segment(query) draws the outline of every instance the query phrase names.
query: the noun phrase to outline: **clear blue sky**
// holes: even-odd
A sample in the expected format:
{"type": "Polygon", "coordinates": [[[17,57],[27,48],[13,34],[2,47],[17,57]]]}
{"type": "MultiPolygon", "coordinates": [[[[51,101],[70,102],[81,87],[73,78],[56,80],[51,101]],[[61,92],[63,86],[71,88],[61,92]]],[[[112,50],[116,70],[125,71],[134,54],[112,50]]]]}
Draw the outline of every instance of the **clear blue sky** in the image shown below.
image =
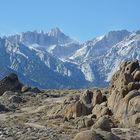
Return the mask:
{"type": "Polygon", "coordinates": [[[111,30],[123,29],[127,29],[131,31],[134,30],[140,29],[140,0],[0,0],[0,35],[9,34],[30,30],[43,30],[47,31],[52,28],[57,27],[61,29],[67,34],[77,39],[82,41],[90,39],[96,36],[102,35],[111,30]]]}

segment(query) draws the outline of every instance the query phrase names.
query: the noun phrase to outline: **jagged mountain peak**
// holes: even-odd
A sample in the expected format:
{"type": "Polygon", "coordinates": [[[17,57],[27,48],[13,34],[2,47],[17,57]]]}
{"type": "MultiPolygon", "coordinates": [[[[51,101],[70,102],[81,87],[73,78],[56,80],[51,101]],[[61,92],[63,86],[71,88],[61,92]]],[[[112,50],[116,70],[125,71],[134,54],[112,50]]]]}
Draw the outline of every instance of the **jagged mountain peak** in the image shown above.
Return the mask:
{"type": "Polygon", "coordinates": [[[127,34],[131,33],[127,30],[123,29],[121,30],[113,30],[108,32],[107,35],[113,35],[123,34],[127,34]]]}
{"type": "Polygon", "coordinates": [[[3,38],[6,38],[13,43],[22,43],[28,46],[29,45],[35,46],[39,46],[47,48],[51,46],[52,45],[61,45],[69,43],[74,42],[74,40],[70,38],[70,37],[66,35],[57,27],[58,28],[54,28],[49,31],[50,32],[45,32],[42,30],[39,32],[35,30],[36,31],[29,31],[23,32],[18,34],[5,37],[3,38]]]}
{"type": "Polygon", "coordinates": [[[81,48],[74,53],[74,54],[69,58],[73,60],[73,59],[77,60],[82,63],[86,60],[86,61],[88,60],[95,59],[95,58],[100,56],[104,54],[114,45],[118,43],[131,34],[130,33],[130,32],[126,30],[117,30],[115,31],[111,31],[106,34],[102,36],[97,37],[84,43],[81,48]]]}
{"type": "Polygon", "coordinates": [[[115,31],[111,31],[107,33],[104,37],[105,39],[110,40],[115,39],[120,41],[121,40],[125,37],[131,34],[132,33],[126,30],[113,30],[115,31]]]}
{"type": "Polygon", "coordinates": [[[140,34],[140,30],[138,30],[134,32],[137,34],[140,34]]]}
{"type": "Polygon", "coordinates": [[[56,37],[62,34],[64,35],[64,34],[60,28],[56,27],[57,28],[52,28],[48,33],[49,36],[55,36],[56,37]]]}
{"type": "Polygon", "coordinates": [[[47,51],[53,55],[57,56],[56,57],[61,59],[66,58],[71,55],[78,49],[80,48],[80,44],[66,35],[57,27],[52,29],[48,32],[44,32],[43,30],[39,32],[35,30],[36,31],[30,31],[22,32],[22,33],[9,36],[3,38],[14,44],[23,44],[28,47],[40,48],[44,48],[47,51]]]}

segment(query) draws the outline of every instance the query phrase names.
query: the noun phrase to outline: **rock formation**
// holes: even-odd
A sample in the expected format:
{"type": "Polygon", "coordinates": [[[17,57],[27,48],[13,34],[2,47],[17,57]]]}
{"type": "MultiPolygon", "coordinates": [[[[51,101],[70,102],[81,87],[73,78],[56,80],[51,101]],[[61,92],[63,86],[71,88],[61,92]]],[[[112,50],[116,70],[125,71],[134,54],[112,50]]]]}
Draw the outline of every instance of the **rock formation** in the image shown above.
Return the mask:
{"type": "Polygon", "coordinates": [[[13,73],[11,73],[11,74],[7,76],[3,79],[0,81],[0,95],[1,95],[6,91],[20,91],[22,87],[22,85],[19,81],[17,75],[13,73]]]}
{"type": "Polygon", "coordinates": [[[140,85],[140,76],[139,78],[140,67],[138,62],[136,59],[136,61],[129,62],[131,61],[125,62],[120,66],[120,70],[116,73],[114,75],[111,82],[110,94],[111,94],[109,98],[108,99],[108,106],[111,110],[118,121],[121,122],[124,127],[130,127],[138,125],[140,123],[140,119],[138,114],[140,113],[140,91],[139,93],[140,85]],[[131,118],[135,119],[133,121],[129,121],[130,119],[131,118]]]}
{"type": "MultiPolygon", "coordinates": [[[[91,116],[95,118],[94,121],[95,122],[92,126],[92,129],[89,131],[82,132],[78,134],[75,138],[75,140],[78,140],[83,138],[89,140],[99,140],[103,138],[101,137],[96,138],[97,135],[95,133],[99,128],[101,132],[101,134],[105,131],[107,135],[107,131],[111,133],[115,127],[129,128],[134,128],[138,130],[138,129],[140,125],[140,68],[139,64],[137,60],[134,61],[127,61],[121,64],[120,69],[113,75],[110,86],[109,90],[110,92],[107,101],[103,97],[102,92],[98,89],[94,94],[93,92],[92,101],[92,107],[93,107],[92,111],[91,116]]],[[[125,139],[129,138],[128,134],[125,139]]],[[[117,139],[115,138],[111,138],[111,140],[117,139]]],[[[104,138],[107,140],[110,138],[104,138]]],[[[120,136],[119,139],[121,138],[120,136]]]]}

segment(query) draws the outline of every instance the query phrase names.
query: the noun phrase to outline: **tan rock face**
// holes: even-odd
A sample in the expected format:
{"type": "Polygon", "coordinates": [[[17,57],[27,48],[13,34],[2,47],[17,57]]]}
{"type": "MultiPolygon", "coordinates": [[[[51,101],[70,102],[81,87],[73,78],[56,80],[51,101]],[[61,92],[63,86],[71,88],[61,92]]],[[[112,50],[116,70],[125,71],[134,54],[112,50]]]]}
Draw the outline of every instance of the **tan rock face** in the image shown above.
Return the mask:
{"type": "Polygon", "coordinates": [[[83,116],[88,115],[92,113],[92,108],[93,108],[92,106],[93,92],[92,92],[88,90],[86,90],[83,94],[79,95],[73,95],[64,100],[63,107],[63,113],[64,111],[63,115],[65,119],[66,117],[68,120],[74,118],[83,116]]]}
{"type": "Polygon", "coordinates": [[[92,114],[96,115],[96,118],[99,118],[105,115],[109,115],[110,113],[110,112],[109,108],[103,105],[97,104],[96,104],[92,111],[92,114]]]}
{"type": "Polygon", "coordinates": [[[130,128],[134,127],[137,128],[135,127],[139,128],[140,122],[140,113],[136,113],[135,115],[131,115],[127,117],[122,119],[121,121],[120,119],[120,123],[122,127],[130,128]]]}
{"type": "Polygon", "coordinates": [[[138,97],[139,100],[140,94],[137,90],[132,90],[134,91],[130,91],[123,99],[121,99],[117,107],[119,108],[115,111],[117,112],[115,113],[117,118],[123,118],[127,116],[134,115],[138,110],[136,109],[138,105],[139,107],[140,103],[137,102],[136,98],[138,97]],[[133,103],[136,101],[136,104],[133,103]]]}
{"type": "Polygon", "coordinates": [[[100,90],[97,90],[95,94],[94,92],[93,100],[92,103],[93,101],[93,106],[95,106],[97,104],[101,104],[103,102],[103,98],[102,94],[100,90]]]}
{"type": "Polygon", "coordinates": [[[72,103],[66,106],[64,113],[64,116],[69,119],[78,117],[83,116],[90,114],[89,109],[88,111],[88,107],[84,106],[86,105],[80,101],[75,102],[77,103],[72,103]]]}
{"type": "Polygon", "coordinates": [[[134,75],[135,76],[133,76],[135,81],[140,81],[140,70],[137,70],[134,75]]]}
{"type": "MultiPolygon", "coordinates": [[[[129,118],[130,118],[134,115],[138,116],[139,115],[135,115],[140,112],[140,92],[138,91],[140,88],[140,67],[138,61],[134,61],[130,62],[125,62],[120,66],[120,70],[114,74],[111,81],[110,96],[108,99],[108,106],[112,111],[115,116],[120,122],[122,119],[124,123],[125,122],[127,126],[131,125],[129,122],[129,118]]],[[[134,120],[133,123],[134,125],[134,120]]]]}
{"type": "Polygon", "coordinates": [[[86,116],[82,116],[84,117],[79,117],[74,120],[74,124],[77,126],[75,127],[79,129],[84,128],[90,128],[94,123],[94,119],[86,116]]]}
{"type": "Polygon", "coordinates": [[[97,121],[92,127],[93,131],[95,129],[100,129],[106,131],[110,131],[111,129],[114,125],[110,118],[107,116],[102,116],[104,117],[100,117],[97,121]]]}

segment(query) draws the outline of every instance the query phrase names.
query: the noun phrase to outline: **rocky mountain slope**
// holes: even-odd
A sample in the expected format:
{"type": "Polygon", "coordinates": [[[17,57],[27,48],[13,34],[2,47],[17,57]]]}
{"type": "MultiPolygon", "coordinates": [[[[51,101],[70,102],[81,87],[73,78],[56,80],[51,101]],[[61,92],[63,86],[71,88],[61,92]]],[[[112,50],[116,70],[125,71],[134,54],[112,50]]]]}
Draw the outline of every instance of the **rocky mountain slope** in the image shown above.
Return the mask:
{"type": "Polygon", "coordinates": [[[20,34],[4,37],[0,39],[0,53],[1,73],[1,77],[10,72],[16,72],[21,80],[26,84],[37,86],[41,88],[83,88],[92,86],[99,87],[103,87],[107,86],[112,76],[117,69],[121,62],[127,60],[131,60],[136,59],[140,60],[140,55],[139,51],[140,45],[140,31],[129,32],[128,30],[112,31],[103,36],[95,38],[84,43],[80,43],[72,39],[68,36],[63,33],[59,28],[56,28],[47,33],[42,31],[40,32],[24,32],[20,34]],[[4,68],[7,72],[3,71],[4,68]]]}
{"type": "Polygon", "coordinates": [[[0,39],[0,60],[1,66],[5,66],[1,70],[1,75],[7,74],[10,70],[14,71],[18,74],[22,81],[26,83],[27,84],[28,84],[41,87],[42,88],[79,88],[82,83],[83,87],[87,82],[84,77],[84,74],[78,69],[76,65],[68,62],[64,62],[59,59],[57,59],[45,50],[40,49],[32,47],[28,47],[23,44],[19,43],[16,44],[12,43],[7,39],[0,39]],[[25,77],[28,79],[26,81],[24,81],[25,77]],[[26,82],[28,80],[28,83],[27,83],[26,82]]]}
{"type": "Polygon", "coordinates": [[[112,31],[108,33],[109,34],[94,39],[83,44],[81,48],[76,51],[69,59],[68,61],[72,62],[78,65],[81,70],[84,74],[87,81],[89,81],[95,86],[99,87],[103,87],[107,85],[111,78],[114,73],[118,69],[120,64],[125,61],[128,60],[132,60],[136,59],[140,60],[140,55],[139,51],[140,47],[139,40],[140,42],[140,33],[139,31],[133,32],[129,32],[125,30],[120,30],[122,31],[112,31]]]}

